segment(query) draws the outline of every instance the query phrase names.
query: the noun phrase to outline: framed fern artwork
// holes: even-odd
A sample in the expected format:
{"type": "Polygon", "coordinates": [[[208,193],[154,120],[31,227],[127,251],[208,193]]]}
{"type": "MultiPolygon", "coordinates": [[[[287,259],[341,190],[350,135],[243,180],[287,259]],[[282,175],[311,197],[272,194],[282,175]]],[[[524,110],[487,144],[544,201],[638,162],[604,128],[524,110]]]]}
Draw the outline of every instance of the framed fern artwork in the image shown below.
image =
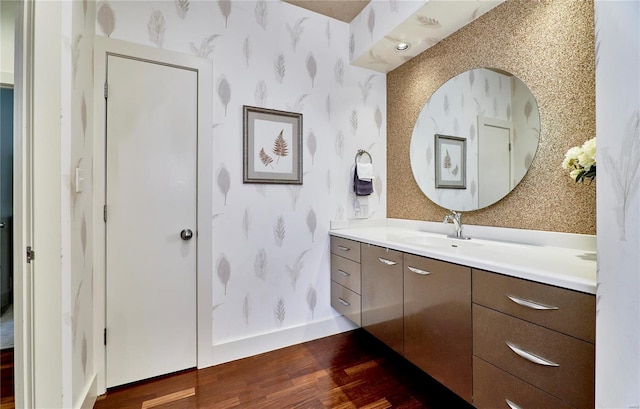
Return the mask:
{"type": "Polygon", "coordinates": [[[243,183],[303,184],[302,123],[302,114],[244,105],[243,110],[243,125],[244,135],[243,148],[244,160],[243,183]]]}
{"type": "Polygon", "coordinates": [[[466,189],[466,138],[435,134],[435,188],[466,189]]]}

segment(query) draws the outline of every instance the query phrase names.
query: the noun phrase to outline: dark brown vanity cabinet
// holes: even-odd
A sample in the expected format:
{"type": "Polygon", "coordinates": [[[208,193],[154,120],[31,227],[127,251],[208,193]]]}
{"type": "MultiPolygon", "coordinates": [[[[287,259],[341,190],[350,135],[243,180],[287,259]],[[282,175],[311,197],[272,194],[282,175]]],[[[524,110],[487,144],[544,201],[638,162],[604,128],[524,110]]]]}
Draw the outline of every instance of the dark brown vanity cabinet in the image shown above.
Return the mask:
{"type": "Polygon", "coordinates": [[[362,326],[370,333],[400,354],[404,354],[403,341],[403,253],[393,250],[362,243],[361,248],[362,303],[362,326]]]}
{"type": "Polygon", "coordinates": [[[472,326],[471,303],[471,268],[410,254],[404,254],[404,349],[406,358],[468,402],[472,402],[472,326]]]}
{"type": "Polygon", "coordinates": [[[332,236],[331,243],[332,306],[373,335],[478,409],[593,408],[595,399],[595,296],[546,284],[468,267],[332,236]]]}

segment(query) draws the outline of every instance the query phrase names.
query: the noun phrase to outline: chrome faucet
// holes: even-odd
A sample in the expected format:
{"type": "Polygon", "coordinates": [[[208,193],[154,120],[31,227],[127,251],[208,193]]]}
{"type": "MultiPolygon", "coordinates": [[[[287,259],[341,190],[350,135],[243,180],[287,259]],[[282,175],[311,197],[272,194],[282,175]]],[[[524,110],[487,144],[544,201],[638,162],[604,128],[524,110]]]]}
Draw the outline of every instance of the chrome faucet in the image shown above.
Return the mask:
{"type": "Polygon", "coordinates": [[[462,239],[464,240],[469,239],[462,236],[462,230],[463,226],[462,225],[461,218],[462,214],[453,210],[450,210],[450,214],[446,215],[443,220],[443,223],[448,223],[450,220],[454,224],[455,228],[455,235],[448,235],[447,237],[451,238],[462,239]]]}

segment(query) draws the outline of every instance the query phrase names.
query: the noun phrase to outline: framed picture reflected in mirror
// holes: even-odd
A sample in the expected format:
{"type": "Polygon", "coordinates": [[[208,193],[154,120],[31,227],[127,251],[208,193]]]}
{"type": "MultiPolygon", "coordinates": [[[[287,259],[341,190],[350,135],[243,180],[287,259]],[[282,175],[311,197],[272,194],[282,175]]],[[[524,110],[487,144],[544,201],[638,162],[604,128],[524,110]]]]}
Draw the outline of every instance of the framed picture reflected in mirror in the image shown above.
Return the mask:
{"type": "Polygon", "coordinates": [[[466,189],[466,139],[459,137],[435,134],[435,188],[461,189],[466,189]]]}

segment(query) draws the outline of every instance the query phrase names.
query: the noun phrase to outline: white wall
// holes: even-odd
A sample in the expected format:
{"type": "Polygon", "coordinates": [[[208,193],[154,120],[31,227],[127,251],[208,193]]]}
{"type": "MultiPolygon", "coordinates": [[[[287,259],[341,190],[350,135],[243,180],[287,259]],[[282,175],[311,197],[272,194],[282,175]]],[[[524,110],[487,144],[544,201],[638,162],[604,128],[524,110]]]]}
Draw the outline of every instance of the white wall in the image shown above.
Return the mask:
{"type": "Polygon", "coordinates": [[[173,1],[119,1],[98,3],[96,33],[153,47],[202,56],[213,60],[213,143],[214,147],[213,250],[213,303],[211,307],[215,362],[225,361],[222,351],[241,339],[246,346],[247,339],[335,320],[336,313],[329,305],[329,219],[345,219],[354,215],[350,173],[357,148],[367,149],[371,153],[376,171],[375,193],[364,201],[372,217],[386,217],[386,81],[384,75],[349,66],[349,25],[285,3],[271,1],[191,2],[187,12],[178,8],[173,1]],[[242,105],[249,105],[303,113],[304,184],[300,186],[242,184],[242,105]],[[281,219],[284,240],[279,242],[274,234],[281,219]],[[150,36],[150,30],[163,35],[150,36]]]}
{"type": "MultiPolygon", "coordinates": [[[[596,349],[596,408],[639,408],[640,402],[640,197],[638,193],[640,182],[640,136],[639,132],[640,110],[640,29],[640,2],[628,2],[595,1],[596,38],[596,109],[597,159],[597,226],[598,264],[596,349]]],[[[591,137],[585,134],[585,140],[591,137]]]]}

